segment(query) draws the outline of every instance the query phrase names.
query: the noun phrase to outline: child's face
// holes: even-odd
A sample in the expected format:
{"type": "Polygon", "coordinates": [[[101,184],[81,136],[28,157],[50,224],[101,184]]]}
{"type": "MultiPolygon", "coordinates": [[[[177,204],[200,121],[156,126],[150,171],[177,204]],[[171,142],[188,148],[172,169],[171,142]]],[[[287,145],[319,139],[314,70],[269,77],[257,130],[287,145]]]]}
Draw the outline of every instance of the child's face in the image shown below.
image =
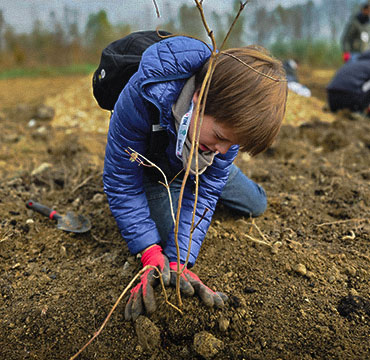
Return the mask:
{"type": "MultiPolygon", "coordinates": [[[[238,140],[233,129],[224,126],[220,123],[218,123],[214,117],[208,115],[204,115],[200,132],[199,141],[199,151],[211,151],[217,153],[225,154],[233,144],[234,145],[238,144],[238,140]]],[[[195,110],[190,123],[188,135],[192,141],[194,134],[194,126],[195,110]]],[[[195,109],[198,98],[198,91],[193,95],[194,109],[195,109]]]]}
{"type": "MultiPolygon", "coordinates": [[[[229,149],[233,145],[238,144],[237,139],[232,129],[226,127],[219,123],[217,123],[214,117],[208,115],[204,115],[200,132],[199,141],[199,150],[204,151],[210,151],[218,153],[225,154],[229,149]]],[[[194,127],[194,123],[195,111],[191,120],[188,134],[189,134],[191,141],[193,137],[194,127]]]]}

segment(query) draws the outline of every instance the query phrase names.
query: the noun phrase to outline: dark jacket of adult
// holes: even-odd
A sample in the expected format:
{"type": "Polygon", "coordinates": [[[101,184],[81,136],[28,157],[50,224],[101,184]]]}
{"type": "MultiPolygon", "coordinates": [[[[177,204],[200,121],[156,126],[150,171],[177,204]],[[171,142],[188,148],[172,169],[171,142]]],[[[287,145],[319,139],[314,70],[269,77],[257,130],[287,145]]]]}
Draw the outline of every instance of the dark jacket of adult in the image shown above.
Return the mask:
{"type": "Polygon", "coordinates": [[[329,104],[332,111],[335,111],[342,108],[348,108],[354,111],[360,111],[364,109],[369,105],[370,87],[370,50],[362,53],[356,61],[345,63],[337,72],[327,87],[329,104]]]}
{"type": "Polygon", "coordinates": [[[343,52],[359,53],[363,52],[367,50],[369,46],[369,42],[370,28],[369,18],[361,13],[359,13],[350,20],[346,26],[342,36],[342,46],[343,52]]]}
{"type": "Polygon", "coordinates": [[[327,87],[328,91],[337,90],[351,92],[359,94],[363,93],[362,85],[370,79],[370,50],[360,55],[360,57],[355,61],[344,64],[336,73],[334,77],[331,81],[327,87]]]}
{"type": "MultiPolygon", "coordinates": [[[[155,224],[151,218],[143,185],[143,167],[136,162],[130,161],[130,156],[125,150],[131,148],[143,155],[147,154],[152,125],[158,115],[160,125],[168,130],[169,144],[162,156],[167,158],[172,170],[175,174],[183,168],[182,162],[176,157],[175,150],[177,136],[171,107],[176,101],[187,79],[198,71],[210,56],[210,49],[200,41],[185,37],[172,37],[164,40],[148,48],[144,53],[137,73],[135,73],[123,90],[115,106],[108,133],[103,180],[110,207],[123,237],[126,241],[131,252],[135,254],[154,244],[159,244],[161,240],[155,224]]],[[[194,264],[207,231],[219,197],[228,177],[230,167],[238,152],[238,146],[232,146],[226,154],[217,154],[213,162],[200,177],[197,211],[194,224],[198,223],[206,208],[210,209],[193,233],[189,263],[190,267],[194,264]]],[[[185,262],[188,247],[194,200],[194,177],[190,176],[186,185],[183,199],[178,236],[179,241],[181,262],[185,262]]],[[[173,231],[172,230],[164,250],[170,261],[176,261],[177,257],[173,231]]]]}

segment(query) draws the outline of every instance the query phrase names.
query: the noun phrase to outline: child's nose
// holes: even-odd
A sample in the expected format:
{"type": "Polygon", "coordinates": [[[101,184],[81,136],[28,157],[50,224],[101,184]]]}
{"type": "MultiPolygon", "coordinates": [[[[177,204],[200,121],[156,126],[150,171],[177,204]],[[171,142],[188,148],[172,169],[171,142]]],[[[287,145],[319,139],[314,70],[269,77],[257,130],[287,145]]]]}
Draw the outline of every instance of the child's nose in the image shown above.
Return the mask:
{"type": "Polygon", "coordinates": [[[223,143],[220,143],[216,145],[216,148],[217,152],[221,153],[222,154],[226,154],[229,149],[231,146],[231,144],[227,142],[223,143]]]}

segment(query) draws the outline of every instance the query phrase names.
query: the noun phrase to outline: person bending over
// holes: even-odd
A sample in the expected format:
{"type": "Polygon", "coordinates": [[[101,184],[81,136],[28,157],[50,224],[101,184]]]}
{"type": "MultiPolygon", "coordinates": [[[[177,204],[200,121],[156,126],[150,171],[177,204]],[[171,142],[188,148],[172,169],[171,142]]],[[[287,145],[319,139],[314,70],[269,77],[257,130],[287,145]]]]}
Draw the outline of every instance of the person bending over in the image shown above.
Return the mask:
{"type": "MultiPolygon", "coordinates": [[[[167,190],[158,181],[163,179],[157,169],[141,166],[133,160],[130,148],[151,160],[163,170],[170,181],[177,173],[182,172],[170,185],[174,211],[176,215],[180,190],[189,155],[192,140],[194,136],[194,110],[199,100],[199,91],[208,67],[211,51],[202,41],[182,36],[175,36],[163,40],[149,47],[144,53],[137,72],[133,75],[121,93],[115,105],[109,127],[105,157],[103,181],[111,211],[131,253],[136,254],[141,253],[141,264],[156,266],[161,271],[165,285],[174,285],[176,281],[177,255],[174,237],[174,229],[167,190]],[[152,146],[161,131],[165,131],[165,140],[152,146]]],[[[272,144],[278,133],[284,116],[287,96],[287,83],[281,62],[269,56],[263,48],[255,46],[225,50],[220,54],[212,79],[206,101],[199,140],[199,192],[194,224],[200,222],[193,232],[189,260],[181,277],[180,286],[182,293],[190,296],[197,293],[207,306],[223,306],[228,296],[210,289],[189,269],[194,265],[210,224],[218,201],[244,216],[255,217],[265,212],[267,201],[264,189],[244,175],[233,163],[238,151],[244,151],[253,156],[263,151],[272,144]]],[[[125,320],[135,320],[143,312],[149,314],[156,310],[153,288],[158,278],[154,269],[148,269],[141,277],[141,281],[133,288],[125,309],[125,320]]],[[[185,264],[188,250],[195,196],[195,167],[193,159],[183,195],[178,234],[181,267],[185,264]]]]}

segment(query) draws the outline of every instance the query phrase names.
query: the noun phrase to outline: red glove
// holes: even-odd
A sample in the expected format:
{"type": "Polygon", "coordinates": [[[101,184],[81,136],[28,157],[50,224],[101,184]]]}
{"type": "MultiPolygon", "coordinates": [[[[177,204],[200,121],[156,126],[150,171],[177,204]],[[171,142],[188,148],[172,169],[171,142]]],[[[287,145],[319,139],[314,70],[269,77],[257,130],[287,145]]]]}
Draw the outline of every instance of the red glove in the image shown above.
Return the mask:
{"type": "Polygon", "coordinates": [[[351,57],[351,53],[349,52],[345,52],[342,54],[343,60],[344,62],[348,62],[349,61],[351,57]]]}
{"type": "MultiPolygon", "coordinates": [[[[195,292],[207,306],[211,307],[214,305],[218,307],[223,307],[225,302],[228,301],[228,297],[224,294],[220,292],[214,292],[203,283],[196,274],[195,274],[186,268],[183,272],[180,277],[180,289],[183,294],[188,296],[192,296],[195,292]]],[[[171,278],[171,285],[176,287],[176,282],[177,262],[170,262],[171,278]]],[[[184,265],[180,264],[181,270],[184,265]]]]}
{"type": "MultiPolygon", "coordinates": [[[[144,314],[144,305],[147,314],[153,313],[156,309],[156,303],[154,295],[154,286],[158,283],[159,277],[157,272],[154,268],[150,268],[143,273],[140,283],[135,286],[131,291],[131,295],[125,307],[125,318],[127,321],[131,320],[135,321],[139,315],[144,314]]],[[[156,266],[161,271],[164,284],[168,286],[170,282],[170,275],[168,259],[162,252],[162,248],[158,245],[154,245],[147,250],[142,254],[141,261],[144,267],[148,265],[156,266]]]]}

